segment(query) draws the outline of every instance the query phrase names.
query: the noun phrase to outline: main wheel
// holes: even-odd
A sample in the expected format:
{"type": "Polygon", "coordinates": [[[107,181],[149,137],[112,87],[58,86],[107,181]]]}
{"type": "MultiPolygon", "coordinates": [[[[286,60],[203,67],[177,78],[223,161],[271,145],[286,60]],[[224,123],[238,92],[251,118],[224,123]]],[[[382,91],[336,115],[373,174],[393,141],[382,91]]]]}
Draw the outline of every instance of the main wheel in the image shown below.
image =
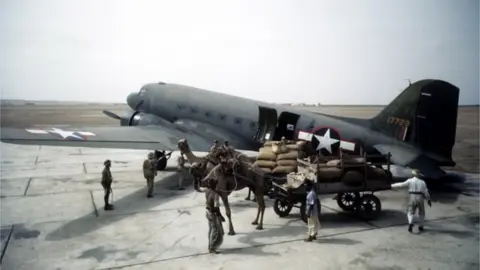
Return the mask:
{"type": "MultiPolygon", "coordinates": [[[[308,219],[306,213],[306,202],[302,202],[300,208],[301,219],[306,223],[308,223],[308,219]]],[[[317,198],[317,204],[318,208],[317,211],[317,215],[318,219],[320,219],[321,209],[321,205],[319,200],[317,198]]]]}
{"type": "Polygon", "coordinates": [[[359,193],[355,192],[348,192],[344,193],[338,193],[336,197],[337,203],[338,205],[342,210],[350,212],[355,210],[356,205],[356,201],[358,200],[360,196],[359,193]]]}
{"type": "Polygon", "coordinates": [[[379,199],[375,196],[371,194],[367,194],[362,196],[357,207],[357,213],[360,218],[367,221],[376,219],[380,215],[381,209],[381,203],[379,199]]]}
{"type": "Polygon", "coordinates": [[[293,207],[294,206],[290,203],[279,199],[275,199],[274,201],[274,205],[273,205],[275,213],[280,217],[287,217],[290,213],[293,207]]]}
{"type": "Polygon", "coordinates": [[[165,158],[160,159],[157,163],[157,171],[164,171],[167,165],[167,159],[165,158]]]}

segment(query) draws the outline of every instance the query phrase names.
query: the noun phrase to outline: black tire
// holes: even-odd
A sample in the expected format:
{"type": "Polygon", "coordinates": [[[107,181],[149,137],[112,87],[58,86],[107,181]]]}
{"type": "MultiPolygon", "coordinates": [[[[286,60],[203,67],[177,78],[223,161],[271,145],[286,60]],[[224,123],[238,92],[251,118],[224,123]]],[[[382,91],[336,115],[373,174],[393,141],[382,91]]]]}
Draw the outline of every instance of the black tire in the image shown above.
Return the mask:
{"type": "Polygon", "coordinates": [[[357,215],[358,215],[360,219],[367,221],[376,219],[380,215],[381,209],[381,203],[379,199],[375,195],[371,194],[366,194],[368,195],[364,195],[360,198],[359,203],[357,207],[357,215]]]}
{"type": "Polygon", "coordinates": [[[276,214],[280,217],[287,217],[290,213],[293,207],[294,206],[290,203],[279,199],[276,199],[275,198],[273,207],[276,214]]]}
{"type": "MultiPolygon", "coordinates": [[[[300,210],[300,211],[301,218],[307,225],[308,221],[306,213],[306,203],[305,201],[301,203],[300,210]]],[[[321,205],[319,200],[317,198],[317,206],[318,204],[317,215],[318,219],[320,220],[321,209],[321,205]]]]}
{"type": "Polygon", "coordinates": [[[165,158],[161,158],[163,159],[158,160],[157,165],[157,171],[164,171],[166,169],[167,163],[167,159],[165,158]]]}
{"type": "Polygon", "coordinates": [[[360,197],[359,193],[353,192],[346,192],[344,193],[338,193],[336,198],[337,204],[341,209],[347,212],[351,212],[355,210],[356,208],[357,201],[360,197]]]}

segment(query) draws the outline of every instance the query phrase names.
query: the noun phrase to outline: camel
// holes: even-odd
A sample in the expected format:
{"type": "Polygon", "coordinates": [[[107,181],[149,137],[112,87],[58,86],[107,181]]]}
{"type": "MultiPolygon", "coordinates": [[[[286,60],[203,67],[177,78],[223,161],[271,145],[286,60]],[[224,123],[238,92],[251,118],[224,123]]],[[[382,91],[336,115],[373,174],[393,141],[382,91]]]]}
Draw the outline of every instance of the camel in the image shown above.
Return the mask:
{"type": "MultiPolygon", "coordinates": [[[[265,208],[264,193],[265,193],[264,172],[258,167],[252,164],[248,158],[244,154],[240,154],[229,160],[223,160],[220,164],[216,165],[200,183],[201,186],[206,186],[205,183],[210,180],[215,180],[217,183],[215,190],[222,200],[229,222],[229,231],[228,235],[235,235],[231,217],[231,211],[228,200],[228,196],[234,191],[243,190],[246,186],[253,190],[257,201],[257,214],[255,220],[250,224],[257,225],[256,230],[263,230],[263,220],[265,208]]],[[[197,186],[196,191],[203,192],[197,186]]]]}
{"type": "MultiPolygon", "coordinates": [[[[224,156],[228,153],[222,151],[218,152],[216,156],[209,154],[204,157],[198,157],[190,150],[187,139],[182,139],[178,141],[177,146],[180,151],[181,155],[185,155],[188,161],[191,165],[189,172],[193,176],[194,182],[194,187],[197,191],[198,181],[208,174],[218,163],[219,165],[220,156],[224,156]]],[[[251,189],[249,189],[248,195],[244,200],[250,200],[251,189]]],[[[236,155],[241,155],[243,154],[235,150],[233,154],[236,155]]],[[[252,202],[256,202],[256,199],[254,195],[252,202]]]]}
{"type": "Polygon", "coordinates": [[[194,188],[198,183],[198,179],[202,178],[206,175],[218,164],[219,164],[220,156],[224,154],[223,152],[220,152],[215,155],[210,154],[210,153],[203,157],[198,157],[190,150],[187,139],[182,139],[178,141],[177,146],[180,151],[181,155],[185,155],[187,161],[191,164],[190,171],[193,177],[194,181],[194,188]]]}

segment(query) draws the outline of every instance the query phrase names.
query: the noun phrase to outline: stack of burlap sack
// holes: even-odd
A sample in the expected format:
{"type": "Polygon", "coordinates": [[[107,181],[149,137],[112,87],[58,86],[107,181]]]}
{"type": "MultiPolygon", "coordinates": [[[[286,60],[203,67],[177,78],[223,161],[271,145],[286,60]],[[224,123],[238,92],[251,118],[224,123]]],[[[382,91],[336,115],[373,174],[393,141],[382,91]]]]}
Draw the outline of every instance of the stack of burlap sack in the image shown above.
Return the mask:
{"type": "Polygon", "coordinates": [[[293,172],[297,172],[297,168],[298,164],[297,159],[299,155],[299,151],[305,142],[301,141],[296,142],[290,141],[285,142],[287,143],[282,143],[278,141],[267,141],[262,148],[259,149],[259,155],[256,160],[255,165],[256,165],[266,172],[271,173],[287,174],[293,172]]]}

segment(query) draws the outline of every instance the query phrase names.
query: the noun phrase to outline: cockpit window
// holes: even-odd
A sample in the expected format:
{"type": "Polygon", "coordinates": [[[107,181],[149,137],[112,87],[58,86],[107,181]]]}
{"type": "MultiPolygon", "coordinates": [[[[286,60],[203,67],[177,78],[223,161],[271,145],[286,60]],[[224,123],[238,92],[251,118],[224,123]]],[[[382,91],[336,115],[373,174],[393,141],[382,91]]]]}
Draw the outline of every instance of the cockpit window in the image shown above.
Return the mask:
{"type": "Polygon", "coordinates": [[[144,88],[140,90],[138,94],[138,96],[143,96],[146,90],[146,88],[145,90],[144,88]]]}

